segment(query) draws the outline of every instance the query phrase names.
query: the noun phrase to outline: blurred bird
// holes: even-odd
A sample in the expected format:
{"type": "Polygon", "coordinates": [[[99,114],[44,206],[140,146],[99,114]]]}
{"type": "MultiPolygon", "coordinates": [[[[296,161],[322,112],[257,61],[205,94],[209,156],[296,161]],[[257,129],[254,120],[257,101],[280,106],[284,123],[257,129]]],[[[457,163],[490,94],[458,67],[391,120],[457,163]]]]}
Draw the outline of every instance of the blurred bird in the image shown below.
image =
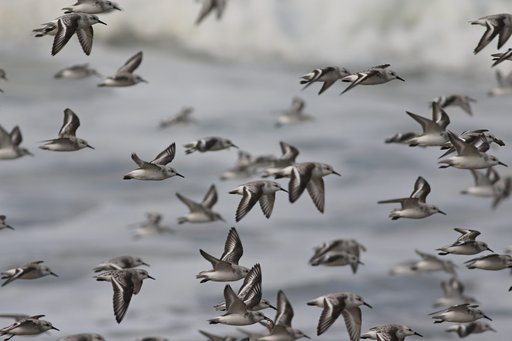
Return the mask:
{"type": "Polygon", "coordinates": [[[132,86],[141,82],[148,83],[147,81],[138,75],[132,73],[141,65],[144,52],[140,51],[134,55],[127,60],[124,65],[119,68],[114,76],[106,77],[102,82],[98,84],[98,87],[121,87],[132,86]]]}

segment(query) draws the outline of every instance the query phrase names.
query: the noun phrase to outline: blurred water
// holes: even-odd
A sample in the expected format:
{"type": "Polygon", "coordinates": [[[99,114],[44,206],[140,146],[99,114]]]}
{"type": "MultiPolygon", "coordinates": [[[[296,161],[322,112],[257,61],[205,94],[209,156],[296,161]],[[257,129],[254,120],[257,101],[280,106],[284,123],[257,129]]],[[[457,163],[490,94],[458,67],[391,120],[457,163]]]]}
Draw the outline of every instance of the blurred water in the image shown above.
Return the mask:
{"type": "MultiPolygon", "coordinates": [[[[9,82],[1,84],[0,124],[7,129],[20,125],[25,144],[36,156],[2,162],[0,170],[0,208],[17,231],[1,231],[0,264],[2,270],[42,258],[60,277],[14,282],[0,290],[1,311],[45,315],[62,331],[37,337],[43,341],[78,332],[98,332],[110,340],[131,340],[144,335],[161,335],[173,340],[198,340],[197,329],[240,335],[233,327],[208,325],[206,320],[218,314],[210,307],[222,300],[223,283],[199,284],[194,275],[210,266],[199,254],[200,248],[219,257],[229,228],[236,225],[244,245],[243,265],[262,264],[264,296],[274,301],[278,289],[284,289],[295,308],[294,326],[314,337],[320,309],[304,305],[307,300],[328,292],[345,290],[360,293],[375,309],[363,308],[363,330],[382,323],[406,323],[429,339],[450,340],[456,336],[444,333],[444,325],[433,325],[429,316],[432,302],[442,294],[439,284],[448,274],[391,277],[386,274],[393,264],[416,257],[414,249],[432,253],[457,237],[452,227],[463,226],[481,230],[483,239],[498,253],[511,242],[509,202],[491,212],[489,200],[458,195],[460,190],[473,183],[468,171],[437,168],[438,150],[383,144],[385,136],[421,128],[405,114],[405,109],[429,117],[428,101],[440,95],[461,92],[477,99],[472,118],[457,108],[449,108],[452,131],[486,127],[508,144],[512,139],[509,98],[488,98],[485,94],[494,84],[493,73],[488,70],[490,47],[475,57],[471,51],[483,30],[468,26],[466,21],[486,14],[504,11],[500,2],[475,2],[450,2],[448,13],[433,10],[444,8],[446,2],[374,1],[375,21],[380,25],[389,25],[393,43],[402,39],[417,47],[434,28],[460,24],[459,39],[443,33],[438,51],[425,56],[426,50],[388,50],[379,45],[364,54],[357,39],[346,49],[338,35],[347,35],[334,19],[338,13],[340,25],[350,19],[354,26],[366,6],[357,2],[316,1],[278,1],[230,2],[224,22],[216,23],[211,17],[199,29],[191,26],[198,4],[181,1],[154,1],[151,7],[129,0],[120,3],[125,11],[104,16],[110,26],[96,29],[92,56],[84,56],[74,38],[55,58],[49,55],[51,39],[31,39],[26,32],[56,15],[55,9],[70,4],[64,1],[2,1],[2,30],[17,32],[0,47],[9,82]],[[185,156],[181,145],[201,137],[224,136],[252,154],[279,154],[279,141],[285,141],[300,148],[299,161],[329,162],[343,177],[326,176],[326,213],[320,215],[306,194],[291,206],[284,193],[278,193],[272,218],[267,221],[256,206],[238,225],[233,216],[240,197],[226,193],[244,181],[219,182],[218,176],[236,162],[236,150],[185,156]],[[340,97],[340,83],[319,97],[315,85],[301,93],[297,78],[321,61],[338,62],[339,55],[351,65],[383,63],[380,53],[407,82],[394,81],[377,87],[359,87],[340,97]],[[124,254],[138,255],[152,265],[147,271],[158,280],[145,282],[140,294],[133,298],[125,320],[118,326],[113,317],[111,285],[94,282],[92,268],[107,258],[124,254]],[[55,81],[52,75],[61,68],[86,61],[106,75],[114,72],[126,59],[142,48],[144,60],[137,72],[150,83],[122,89],[96,88],[97,78],[80,81],[55,81]],[[409,194],[418,175],[425,177],[433,188],[428,200],[449,214],[420,220],[389,221],[387,215],[393,205],[376,205],[378,200],[409,194]],[[356,276],[347,268],[313,268],[307,265],[313,246],[335,238],[355,238],[369,249],[356,276]],[[160,182],[122,181],[122,176],[135,167],[129,156],[133,151],[148,161],[173,141],[178,145],[173,165],[185,178],[173,178],[160,182]],[[186,207],[175,198],[176,191],[198,201],[213,182],[219,190],[217,209],[229,222],[203,225],[176,225],[176,218],[186,213],[186,207]],[[57,135],[66,106],[78,113],[82,124],[77,134],[97,149],[71,153],[51,153],[37,149],[37,142],[57,135]],[[164,222],[177,230],[174,235],[133,241],[130,224],[142,221],[147,211],[163,212],[164,222]],[[287,109],[294,95],[304,98],[315,122],[275,130],[276,110],[287,109]],[[158,121],[176,113],[182,106],[194,106],[198,125],[157,130],[158,121]],[[132,43],[127,39],[118,47],[119,31],[128,20],[144,21],[132,43]],[[38,7],[38,11],[24,11],[23,30],[15,31],[9,19],[29,5],[38,7]],[[318,21],[328,35],[308,32],[297,23],[310,27],[318,21]],[[393,25],[393,11],[400,22],[409,21],[414,29],[401,30],[393,25]],[[173,45],[189,33],[192,38],[187,51],[173,45]],[[428,13],[448,15],[428,25],[428,13]],[[458,45],[448,50],[447,39],[454,39],[458,45]],[[462,66],[444,73],[457,60],[462,66]],[[292,52],[282,53],[286,41],[292,52]],[[169,47],[161,42],[174,36],[169,47]],[[318,9],[329,18],[322,22],[318,9]],[[319,51],[317,44],[325,44],[328,48],[319,51]],[[417,62],[421,73],[411,70],[417,62]]],[[[467,257],[448,257],[459,265],[458,273],[467,286],[467,294],[478,298],[502,340],[510,332],[510,273],[468,270],[462,265],[467,257]]],[[[318,340],[348,339],[341,319],[318,340]]],[[[491,152],[510,165],[509,146],[491,152]]],[[[368,33],[364,41],[367,50],[374,38],[368,33]]],[[[473,335],[472,340],[486,340],[489,334],[473,335]]]]}

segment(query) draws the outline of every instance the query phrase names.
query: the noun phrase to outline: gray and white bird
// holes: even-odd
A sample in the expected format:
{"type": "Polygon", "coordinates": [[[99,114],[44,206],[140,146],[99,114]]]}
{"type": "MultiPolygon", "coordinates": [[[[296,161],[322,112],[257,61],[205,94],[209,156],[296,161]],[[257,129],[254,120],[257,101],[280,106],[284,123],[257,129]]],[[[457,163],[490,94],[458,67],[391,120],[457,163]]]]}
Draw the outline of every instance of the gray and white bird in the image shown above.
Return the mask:
{"type": "Polygon", "coordinates": [[[433,101],[432,106],[432,119],[431,119],[406,111],[408,115],[421,125],[423,132],[420,134],[416,134],[406,141],[410,146],[420,146],[424,147],[431,146],[443,146],[448,142],[448,138],[446,128],[449,125],[450,121],[449,117],[439,104],[433,101]]]}
{"type": "Polygon", "coordinates": [[[199,25],[208,15],[214,11],[216,12],[216,16],[217,20],[221,19],[225,9],[227,2],[227,0],[201,0],[202,5],[198,16],[195,22],[195,25],[199,25]]]}
{"type": "Polygon", "coordinates": [[[310,337],[305,334],[300,330],[292,326],[292,322],[294,315],[294,311],[292,306],[285,293],[280,289],[277,294],[277,310],[275,318],[267,327],[269,330],[269,334],[261,336],[256,339],[259,341],[293,341],[303,337],[310,339],[310,337]]]}
{"type": "Polygon", "coordinates": [[[243,247],[237,231],[233,226],[229,232],[224,245],[224,251],[220,258],[217,258],[200,249],[199,251],[204,258],[211,263],[213,268],[211,270],[201,271],[195,278],[201,279],[201,283],[212,281],[224,282],[229,281],[237,281],[245,277],[249,273],[249,269],[243,266],[238,265],[239,261],[243,254],[243,247]]]}
{"type": "Polygon", "coordinates": [[[238,325],[236,326],[253,324],[263,320],[272,321],[262,313],[257,311],[250,311],[246,305],[235,293],[229,284],[224,287],[224,297],[226,304],[226,313],[220,316],[208,320],[210,324],[215,324],[238,325]]]}
{"type": "Polygon", "coordinates": [[[420,256],[421,260],[417,261],[414,265],[411,266],[411,269],[416,272],[426,272],[443,271],[455,275],[455,271],[456,265],[452,261],[448,260],[441,259],[435,256],[415,249],[416,254],[420,256]]]}
{"type": "MultiPolygon", "coordinates": [[[[483,152],[487,152],[490,148],[493,143],[503,147],[505,145],[504,141],[498,138],[494,135],[490,133],[487,129],[476,129],[474,130],[467,130],[458,135],[459,138],[466,143],[470,144],[477,148],[478,151],[483,152]]],[[[442,150],[446,150],[446,152],[438,158],[442,158],[452,153],[456,152],[456,148],[452,144],[450,141],[446,145],[441,147],[442,150]]]]}
{"type": "Polygon", "coordinates": [[[472,255],[477,254],[484,251],[488,251],[493,252],[488,246],[485,242],[474,240],[480,233],[479,231],[470,229],[454,228],[454,230],[462,234],[455,242],[448,246],[436,249],[439,251],[439,255],[455,254],[460,255],[472,255]]]}
{"type": "Polygon", "coordinates": [[[117,256],[110,259],[96,266],[93,270],[96,272],[106,271],[113,270],[118,270],[134,268],[141,265],[150,266],[139,257],[125,255],[123,256],[117,256]]]}
{"type": "Polygon", "coordinates": [[[199,203],[187,198],[179,193],[176,193],[177,198],[188,207],[189,213],[186,215],[178,218],[178,223],[181,224],[186,222],[193,223],[206,223],[215,221],[219,220],[221,221],[225,221],[219,213],[213,211],[213,206],[217,203],[218,197],[215,185],[212,184],[207,192],[204,197],[201,203],[199,203]]]}
{"type": "Polygon", "coordinates": [[[40,25],[43,27],[33,29],[32,31],[35,37],[40,38],[40,37],[49,36],[54,36],[57,34],[58,28],[58,24],[57,26],[58,19],[53,20],[53,21],[42,24],[40,25]]]}
{"type": "Polygon", "coordinates": [[[276,128],[279,128],[285,125],[294,124],[309,121],[313,121],[314,117],[304,112],[305,105],[305,101],[303,99],[296,97],[292,98],[292,103],[289,109],[280,112],[281,115],[279,116],[275,125],[276,128]]]}
{"type": "Polygon", "coordinates": [[[257,170],[254,160],[253,156],[249,153],[244,151],[239,150],[237,160],[235,165],[231,168],[223,172],[221,176],[220,175],[220,180],[230,180],[247,178],[255,174],[257,170]]]}
{"type": "Polygon", "coordinates": [[[309,263],[311,265],[321,265],[334,266],[337,264],[348,263],[342,265],[350,265],[353,273],[356,273],[359,265],[363,263],[360,260],[360,251],[366,252],[366,248],[354,239],[337,239],[327,243],[323,242],[320,246],[314,247],[314,255],[310,258],[309,263]]]}
{"type": "Polygon", "coordinates": [[[391,324],[384,325],[373,327],[367,332],[361,335],[361,339],[374,339],[380,341],[404,341],[407,336],[412,336],[414,335],[422,337],[422,335],[415,331],[410,327],[405,325],[391,324]]]}
{"type": "Polygon", "coordinates": [[[12,324],[6,327],[0,329],[0,335],[9,335],[4,341],[10,340],[13,337],[17,335],[37,335],[43,333],[52,329],[58,331],[60,330],[52,325],[49,321],[40,319],[46,315],[36,315],[28,317],[19,320],[12,324]]]}
{"type": "Polygon", "coordinates": [[[131,154],[132,160],[140,167],[125,175],[122,179],[153,180],[163,180],[174,176],[178,176],[184,178],[184,176],[176,172],[174,168],[167,166],[175,157],[175,144],[174,142],[155,157],[152,161],[148,162],[141,160],[135,152],[131,154]]]}
{"type": "MultiPolygon", "coordinates": [[[[261,287],[262,279],[261,267],[258,263],[253,266],[245,277],[243,283],[238,292],[237,295],[244,303],[249,311],[255,311],[264,309],[268,308],[277,309],[267,300],[262,297],[262,291],[261,287]]],[[[226,310],[226,302],[214,306],[215,310],[224,311],[226,310]]]]}
{"type": "Polygon", "coordinates": [[[453,95],[442,96],[436,97],[433,101],[440,105],[443,108],[451,106],[457,106],[461,108],[465,112],[472,117],[473,113],[471,107],[471,103],[477,101],[469,96],[457,94],[451,94],[453,95]]]}
{"type": "Polygon", "coordinates": [[[45,144],[39,147],[40,149],[52,151],[62,152],[77,151],[84,148],[88,148],[95,149],[91,146],[90,146],[86,140],[76,137],[76,131],[80,125],[80,121],[77,115],[70,109],[66,108],[64,111],[64,118],[63,123],[59,131],[57,139],[44,140],[45,144]]]}
{"type": "Polygon", "coordinates": [[[478,305],[466,303],[457,305],[429,314],[431,318],[437,320],[433,323],[451,322],[460,323],[464,323],[473,322],[479,319],[484,318],[492,321],[482,310],[478,309],[478,305]]]}
{"type": "Polygon", "coordinates": [[[105,339],[102,335],[95,333],[78,333],[80,334],[75,334],[62,337],[56,340],[59,341],[105,341],[105,339]]]}
{"type": "Polygon", "coordinates": [[[78,13],[72,13],[66,14],[57,18],[57,31],[53,42],[51,54],[56,55],[68,42],[75,33],[85,54],[90,56],[93,40],[93,30],[92,25],[99,23],[106,25],[108,25],[102,21],[94,14],[78,13]]]}
{"type": "Polygon", "coordinates": [[[476,303],[477,301],[473,297],[467,296],[464,293],[465,286],[456,276],[452,276],[449,280],[441,282],[441,287],[443,291],[443,296],[435,300],[433,307],[448,307],[461,304],[468,303],[476,303]]]}
{"type": "Polygon", "coordinates": [[[227,149],[231,147],[238,148],[237,146],[232,143],[229,139],[218,137],[205,137],[207,138],[200,139],[184,145],[186,154],[190,154],[197,151],[202,153],[212,151],[217,151],[227,149]]]}
{"type": "Polygon", "coordinates": [[[495,185],[496,182],[499,181],[500,177],[496,170],[492,167],[488,167],[485,173],[474,169],[469,170],[473,177],[474,181],[474,185],[467,188],[461,191],[461,194],[465,194],[470,195],[481,197],[494,197],[496,192],[495,185]]]}
{"type": "Polygon", "coordinates": [[[10,160],[19,158],[23,156],[28,155],[32,156],[34,155],[25,148],[19,146],[23,140],[20,128],[16,125],[9,134],[0,124],[0,160],[10,160]]]}
{"type": "Polygon", "coordinates": [[[90,76],[95,76],[102,77],[95,69],[90,68],[88,63],[85,64],[81,64],[75,65],[59,70],[54,76],[55,80],[56,79],[77,80],[86,78],[90,76]]]}
{"type": "Polygon", "coordinates": [[[474,54],[476,54],[484,48],[498,35],[498,50],[505,44],[512,34],[512,15],[505,13],[501,13],[499,14],[489,15],[480,18],[474,21],[470,21],[470,24],[475,25],[480,25],[486,27],[486,30],[478,43],[477,47],[474,50],[474,54]]]}
{"type": "Polygon", "coordinates": [[[351,74],[352,73],[342,66],[342,68],[335,66],[327,66],[329,67],[315,69],[309,73],[305,74],[301,78],[300,84],[304,84],[303,90],[310,86],[312,84],[318,82],[323,82],[322,86],[318,93],[318,96],[331,87],[336,81],[341,79],[351,74]]]}
{"type": "Polygon", "coordinates": [[[265,169],[261,177],[265,178],[271,176],[279,175],[283,169],[294,164],[295,164],[297,156],[299,155],[299,151],[296,147],[289,144],[283,141],[280,141],[280,146],[282,153],[280,157],[275,159],[271,161],[271,166],[265,169]]]}
{"type": "Polygon", "coordinates": [[[454,324],[444,331],[449,332],[454,332],[461,338],[467,337],[472,334],[477,334],[482,333],[486,331],[491,331],[496,332],[496,330],[492,328],[489,324],[481,321],[475,321],[470,323],[462,324],[454,324]]]}
{"type": "Polygon", "coordinates": [[[75,4],[61,9],[65,11],[64,13],[77,13],[98,14],[102,14],[112,12],[113,10],[117,10],[121,11],[121,8],[114,2],[106,0],[78,0],[75,4]]]}
{"type": "Polygon", "coordinates": [[[498,160],[495,156],[487,154],[478,150],[474,145],[465,141],[450,131],[448,131],[448,136],[451,143],[456,150],[458,156],[451,156],[438,162],[442,164],[439,168],[455,167],[461,169],[477,169],[488,168],[499,164],[500,165],[507,166],[506,164],[498,160]]]}
{"type": "Polygon", "coordinates": [[[24,279],[26,280],[31,279],[35,279],[50,275],[58,277],[49,267],[43,264],[44,261],[34,261],[25,264],[20,267],[16,268],[9,269],[0,273],[2,279],[6,279],[6,281],[2,283],[2,287],[8,284],[17,279],[24,279]]]}
{"type": "Polygon", "coordinates": [[[393,71],[387,69],[391,64],[383,64],[372,67],[365,71],[351,74],[341,79],[342,82],[351,82],[351,84],[344,90],[339,94],[343,94],[358,85],[373,85],[386,83],[392,80],[397,79],[404,81],[406,81],[399,76],[393,71]]]}
{"type": "Polygon", "coordinates": [[[350,341],[359,341],[361,333],[361,310],[358,306],[364,305],[372,309],[372,306],[365,302],[361,296],[351,292],[338,292],[324,295],[307,302],[307,305],[316,306],[323,308],[317,327],[317,335],[321,335],[323,333],[334,323],[341,314],[344,318],[350,341]]]}
{"type": "Polygon", "coordinates": [[[121,87],[132,86],[137,84],[141,82],[148,83],[147,81],[140,76],[133,73],[142,63],[143,54],[142,50],[138,52],[132,56],[117,70],[115,75],[105,78],[102,82],[98,84],[98,87],[121,87]]]}
{"type": "Polygon", "coordinates": [[[143,280],[149,278],[154,280],[155,278],[151,277],[146,270],[138,269],[125,269],[121,270],[113,270],[104,272],[94,277],[98,281],[107,281],[112,283],[113,291],[113,304],[115,319],[119,323],[123,320],[131,300],[132,296],[138,294],[140,291],[142,286],[143,280]]]}
{"type": "Polygon", "coordinates": [[[164,128],[181,124],[182,125],[190,124],[191,123],[195,122],[195,119],[191,117],[191,116],[194,111],[195,110],[191,107],[184,107],[174,116],[170,118],[166,119],[160,121],[159,126],[159,128],[164,128]]]}
{"type": "Polygon", "coordinates": [[[492,68],[493,67],[501,63],[506,60],[512,60],[512,48],[509,48],[506,52],[502,53],[497,53],[490,55],[494,58],[491,59],[495,62],[492,64],[492,68]]]}
{"type": "Polygon", "coordinates": [[[0,230],[5,229],[9,229],[14,230],[14,228],[6,222],[6,216],[4,215],[0,215],[0,230]]]}
{"type": "Polygon", "coordinates": [[[426,180],[423,177],[419,176],[415,183],[413,191],[409,198],[401,198],[378,201],[378,204],[391,203],[401,203],[401,208],[393,209],[388,216],[393,220],[401,218],[421,219],[436,213],[446,215],[446,213],[440,210],[440,209],[433,205],[426,204],[426,199],[431,190],[430,186],[426,180]]]}
{"type": "Polygon", "coordinates": [[[334,170],[332,166],[324,163],[312,162],[301,162],[285,168],[279,174],[274,174],[275,178],[290,177],[288,187],[289,201],[292,203],[296,201],[301,196],[306,188],[313,202],[318,210],[322,213],[324,212],[325,204],[325,189],[323,177],[332,174],[340,176],[342,175],[334,170]]]}
{"type": "Polygon", "coordinates": [[[493,254],[486,255],[481,257],[471,259],[465,262],[466,267],[469,269],[476,269],[496,271],[501,270],[508,268],[512,268],[512,256],[507,254],[497,254],[493,253],[493,254]]]}
{"type": "Polygon", "coordinates": [[[311,260],[309,264],[313,266],[323,265],[324,266],[338,267],[343,266],[350,265],[351,269],[354,274],[356,273],[359,265],[364,265],[364,263],[360,261],[359,257],[353,254],[345,252],[338,252],[334,253],[329,253],[322,256],[317,257],[311,260]]]}
{"type": "Polygon", "coordinates": [[[276,182],[268,180],[255,180],[241,185],[229,192],[231,194],[238,194],[243,196],[236,210],[235,219],[237,223],[252,209],[257,202],[259,202],[262,211],[266,218],[270,218],[273,210],[275,199],[275,194],[278,190],[288,192],[284,189],[276,182]]]}
{"type": "Polygon", "coordinates": [[[134,237],[136,239],[153,235],[172,234],[174,230],[167,226],[161,226],[162,215],[160,213],[150,212],[146,214],[147,220],[139,225],[135,230],[134,237]]]}

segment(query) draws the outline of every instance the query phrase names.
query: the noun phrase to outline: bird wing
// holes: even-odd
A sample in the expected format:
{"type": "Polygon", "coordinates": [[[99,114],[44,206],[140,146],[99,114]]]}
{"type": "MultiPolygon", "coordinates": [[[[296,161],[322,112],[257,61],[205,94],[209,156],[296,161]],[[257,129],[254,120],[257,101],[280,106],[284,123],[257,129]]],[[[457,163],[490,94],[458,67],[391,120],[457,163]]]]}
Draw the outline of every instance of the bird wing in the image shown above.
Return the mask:
{"type": "Polygon", "coordinates": [[[264,194],[261,195],[259,201],[260,207],[266,218],[270,217],[273,210],[273,208],[275,200],[275,191],[274,193],[264,194]]]}
{"type": "Polygon", "coordinates": [[[174,159],[175,155],[175,143],[173,143],[170,145],[156,156],[150,163],[161,165],[165,165],[169,163],[174,159]]]}
{"type": "Polygon", "coordinates": [[[128,308],[134,289],[133,283],[131,279],[131,275],[128,273],[123,273],[123,275],[120,279],[115,276],[112,276],[112,285],[114,293],[113,298],[113,302],[114,314],[117,322],[120,323],[124,317],[128,308]]]}
{"type": "Polygon", "coordinates": [[[181,202],[185,204],[188,208],[190,212],[200,212],[204,211],[204,209],[202,205],[192,200],[187,198],[179,193],[176,193],[176,195],[181,202]]]}
{"type": "Polygon", "coordinates": [[[357,78],[345,89],[339,95],[343,94],[356,86],[360,84],[370,77],[375,76],[379,74],[378,70],[370,70],[366,72],[359,72],[356,74],[357,78]]]}
{"type": "Polygon", "coordinates": [[[342,309],[341,314],[343,315],[346,327],[351,341],[359,341],[361,333],[361,309],[358,307],[354,307],[350,308],[342,309]]]}
{"type": "Polygon", "coordinates": [[[277,311],[275,321],[275,325],[280,325],[288,327],[291,327],[294,314],[293,308],[290,303],[285,294],[282,290],[279,290],[277,297],[277,311]]]}
{"type": "Polygon", "coordinates": [[[80,122],[78,117],[71,109],[67,108],[64,111],[64,119],[63,124],[59,131],[58,136],[61,137],[68,137],[73,136],[73,138],[76,134],[76,131],[80,125],[80,122]]]}
{"type": "Polygon", "coordinates": [[[144,52],[140,51],[134,55],[127,60],[124,65],[119,68],[116,73],[117,74],[129,73],[133,73],[133,71],[139,67],[142,61],[143,53],[144,52]]]}
{"type": "Polygon", "coordinates": [[[236,230],[233,226],[229,232],[225,244],[224,251],[220,259],[224,261],[229,263],[238,265],[239,260],[243,254],[243,247],[240,239],[236,230]]]}
{"type": "Polygon", "coordinates": [[[450,141],[455,148],[459,156],[470,156],[479,155],[479,152],[477,148],[471,144],[467,143],[460,138],[452,132],[448,130],[448,134],[450,141]]]}
{"type": "Polygon", "coordinates": [[[243,301],[235,294],[230,285],[226,285],[224,291],[224,298],[225,298],[227,314],[235,314],[239,313],[244,314],[246,313],[247,309],[243,301]]]}
{"type": "Polygon", "coordinates": [[[324,182],[322,178],[323,177],[317,177],[315,178],[311,178],[311,179],[307,184],[306,188],[307,188],[309,194],[318,210],[323,213],[324,211],[325,201],[325,197],[324,182]]]}
{"type": "Polygon", "coordinates": [[[203,0],[202,2],[202,6],[197,19],[196,20],[195,24],[198,25],[202,22],[207,15],[212,11],[215,6],[214,0],[203,0]]]}
{"type": "Polygon", "coordinates": [[[440,132],[441,130],[439,126],[433,121],[427,118],[418,115],[408,111],[406,111],[407,114],[421,125],[424,134],[425,133],[429,133],[440,132]]]}
{"type": "Polygon", "coordinates": [[[410,197],[412,198],[416,198],[421,202],[425,203],[426,201],[426,197],[427,197],[431,190],[430,186],[426,180],[423,177],[419,176],[416,181],[415,183],[413,192],[412,192],[410,197]]]}
{"type": "Polygon", "coordinates": [[[341,303],[332,299],[324,298],[324,304],[322,312],[318,323],[317,330],[317,335],[321,335],[323,333],[334,323],[341,313],[344,308],[344,304],[341,303]]]}
{"type": "Polygon", "coordinates": [[[310,163],[304,164],[298,164],[293,167],[291,172],[289,184],[289,199],[292,203],[296,201],[307,187],[307,185],[311,179],[314,168],[314,164],[310,163]]]}
{"type": "Polygon", "coordinates": [[[92,47],[93,39],[93,30],[92,26],[84,26],[86,27],[81,27],[76,29],[76,33],[79,41],[83,50],[86,55],[90,55],[92,47]]]}
{"type": "MultiPolygon", "coordinates": [[[[255,264],[250,270],[244,279],[243,283],[239,290],[237,295],[245,302],[248,300],[251,300],[251,296],[254,296],[254,292],[251,292],[251,287],[258,283],[262,284],[261,283],[262,279],[261,269],[260,264],[255,264]]],[[[256,304],[260,302],[258,301],[256,304]]],[[[261,301],[261,295],[260,298],[261,301]]]]}
{"type": "Polygon", "coordinates": [[[433,102],[432,105],[432,119],[439,128],[442,131],[446,130],[447,127],[450,123],[450,119],[448,115],[438,102],[433,102]]]}
{"type": "Polygon", "coordinates": [[[486,30],[479,41],[477,46],[474,50],[474,54],[476,54],[482,50],[484,48],[498,35],[499,31],[489,20],[486,20],[485,27],[486,25],[486,30]]]}
{"type": "Polygon", "coordinates": [[[207,208],[210,209],[214,206],[218,199],[216,188],[214,184],[212,184],[207,192],[204,197],[201,203],[202,206],[207,208]]]}
{"type": "Polygon", "coordinates": [[[78,27],[78,20],[80,19],[80,15],[64,15],[58,19],[57,24],[57,32],[53,41],[52,50],[51,54],[54,55],[58,53],[67,43],[70,39],[72,35],[76,32],[76,28],[78,27]]]}
{"type": "Polygon", "coordinates": [[[241,220],[252,208],[259,200],[262,196],[262,190],[250,191],[245,185],[243,188],[242,198],[237,208],[236,215],[236,220],[237,222],[241,220]]]}

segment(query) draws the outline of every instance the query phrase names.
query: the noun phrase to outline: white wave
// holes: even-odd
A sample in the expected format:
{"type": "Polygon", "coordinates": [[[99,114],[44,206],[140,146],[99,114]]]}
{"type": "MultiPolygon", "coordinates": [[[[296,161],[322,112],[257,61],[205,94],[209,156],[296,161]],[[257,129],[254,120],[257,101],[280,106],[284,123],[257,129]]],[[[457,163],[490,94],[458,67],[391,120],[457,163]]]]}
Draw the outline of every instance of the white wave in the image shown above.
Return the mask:
{"type": "MultiPolygon", "coordinates": [[[[109,26],[96,29],[96,39],[115,44],[134,40],[148,44],[156,43],[173,48],[185,49],[223,59],[250,61],[264,59],[311,65],[322,63],[343,65],[349,68],[388,62],[406,69],[418,68],[422,69],[437,68],[466,72],[487,69],[489,56],[496,51],[495,42],[476,57],[471,53],[484,31],[483,27],[469,25],[468,21],[486,15],[508,11],[507,0],[482,1],[476,0],[364,0],[229,0],[223,19],[218,22],[213,16],[206,18],[200,26],[195,26],[194,22],[201,5],[198,1],[182,0],[155,0],[151,1],[127,0],[119,2],[124,11],[107,14],[101,17],[109,26]]],[[[4,1],[0,19],[5,25],[3,32],[17,39],[33,28],[58,16],[60,8],[70,4],[74,0],[48,0],[42,1],[18,0],[10,2],[4,1]],[[21,11],[26,18],[20,24],[17,20],[21,11]]]]}

